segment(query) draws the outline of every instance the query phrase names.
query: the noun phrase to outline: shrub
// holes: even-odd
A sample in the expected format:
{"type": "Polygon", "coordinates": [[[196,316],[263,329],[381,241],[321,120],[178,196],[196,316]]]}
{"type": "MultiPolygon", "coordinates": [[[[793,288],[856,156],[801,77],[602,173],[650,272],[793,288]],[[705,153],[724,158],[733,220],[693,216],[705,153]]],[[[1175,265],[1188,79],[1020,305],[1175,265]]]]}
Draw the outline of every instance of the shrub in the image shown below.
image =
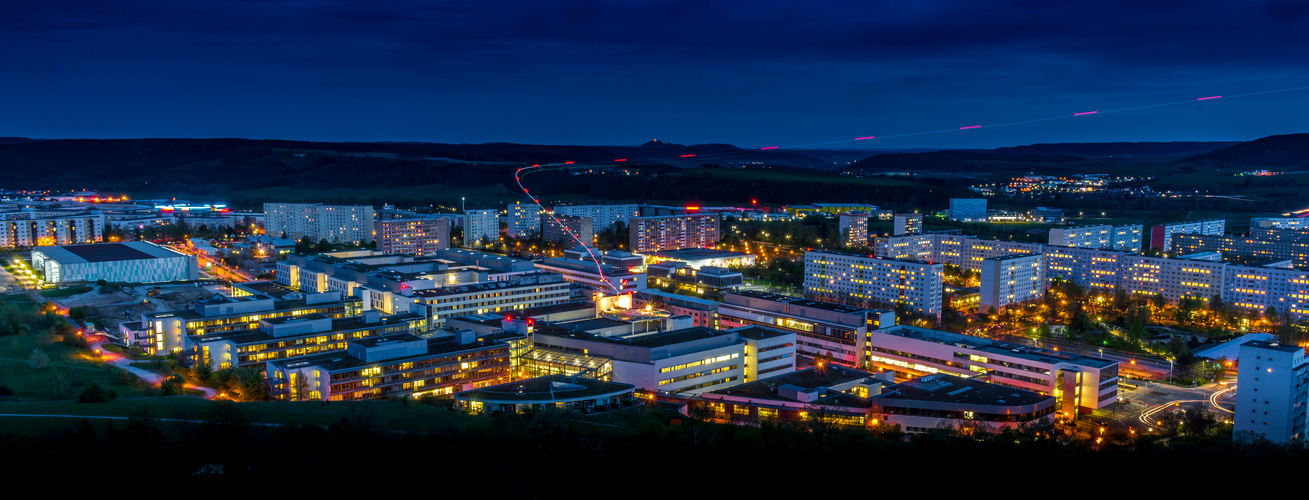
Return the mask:
{"type": "Polygon", "coordinates": [[[108,398],[108,392],[96,382],[90,382],[77,397],[78,403],[98,403],[106,401],[108,398]]]}

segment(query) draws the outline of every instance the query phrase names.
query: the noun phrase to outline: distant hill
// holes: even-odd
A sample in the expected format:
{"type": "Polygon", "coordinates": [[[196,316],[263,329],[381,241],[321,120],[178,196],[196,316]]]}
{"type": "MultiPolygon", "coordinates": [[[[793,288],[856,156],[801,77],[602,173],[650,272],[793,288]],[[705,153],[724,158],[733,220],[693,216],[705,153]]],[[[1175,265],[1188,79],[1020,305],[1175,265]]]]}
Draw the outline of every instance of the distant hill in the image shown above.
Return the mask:
{"type": "Polygon", "coordinates": [[[1302,167],[1309,168],[1309,134],[1299,134],[1277,135],[1237,144],[1229,147],[1197,155],[1187,160],[1194,162],[1214,162],[1234,166],[1247,166],[1253,168],[1270,168],[1285,169],[1293,167],[1302,167]]]}
{"type": "Polygon", "coordinates": [[[991,151],[997,154],[1012,155],[1059,156],[1074,156],[1087,158],[1098,157],[1163,156],[1196,155],[1240,144],[1240,142],[1115,142],[1111,143],[1071,143],[1037,144],[1013,147],[998,148],[991,151]]]}

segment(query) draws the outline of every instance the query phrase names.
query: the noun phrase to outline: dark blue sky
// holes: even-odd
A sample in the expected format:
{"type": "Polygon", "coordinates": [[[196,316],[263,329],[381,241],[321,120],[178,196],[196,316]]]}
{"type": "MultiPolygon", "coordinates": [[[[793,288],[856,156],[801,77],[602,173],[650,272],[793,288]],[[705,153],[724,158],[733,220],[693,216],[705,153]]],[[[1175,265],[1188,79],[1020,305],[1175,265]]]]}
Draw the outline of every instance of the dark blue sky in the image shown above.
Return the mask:
{"type": "MultiPolygon", "coordinates": [[[[558,144],[635,144],[654,138],[681,143],[726,142],[748,147],[804,144],[999,123],[1226,95],[1309,86],[1309,4],[1302,0],[908,1],[532,1],[86,1],[51,1],[6,3],[0,31],[0,136],[58,138],[235,137],[346,141],[520,142],[558,144]]],[[[1203,102],[994,129],[982,129],[858,144],[867,147],[987,147],[1045,142],[1243,140],[1281,133],[1309,132],[1309,90],[1203,102]]]]}

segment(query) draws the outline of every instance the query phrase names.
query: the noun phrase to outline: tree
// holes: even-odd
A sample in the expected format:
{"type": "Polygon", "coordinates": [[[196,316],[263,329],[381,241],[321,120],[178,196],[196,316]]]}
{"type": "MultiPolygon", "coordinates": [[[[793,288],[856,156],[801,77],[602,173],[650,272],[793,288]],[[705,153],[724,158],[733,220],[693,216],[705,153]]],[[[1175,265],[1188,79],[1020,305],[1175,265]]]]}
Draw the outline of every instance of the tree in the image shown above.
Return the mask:
{"type": "Polygon", "coordinates": [[[162,381],[160,387],[162,396],[171,396],[181,394],[185,383],[185,380],[180,375],[174,375],[162,381]]]}
{"type": "Polygon", "coordinates": [[[28,363],[31,368],[35,370],[44,370],[49,365],[49,357],[41,348],[34,348],[29,358],[28,363]]]}

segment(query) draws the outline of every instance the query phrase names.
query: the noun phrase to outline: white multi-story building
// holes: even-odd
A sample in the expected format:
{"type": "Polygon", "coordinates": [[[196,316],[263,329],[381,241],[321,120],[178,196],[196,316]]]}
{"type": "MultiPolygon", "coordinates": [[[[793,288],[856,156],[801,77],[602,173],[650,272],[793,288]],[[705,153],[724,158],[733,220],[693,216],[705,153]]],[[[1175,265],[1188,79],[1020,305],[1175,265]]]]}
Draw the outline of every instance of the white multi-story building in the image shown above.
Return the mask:
{"type": "Polygon", "coordinates": [[[413,302],[409,310],[425,314],[431,326],[441,326],[448,319],[461,316],[490,313],[500,313],[540,306],[569,302],[570,284],[557,274],[540,272],[511,276],[509,280],[453,286],[414,291],[404,294],[405,299],[413,302]]]}
{"type": "Polygon", "coordinates": [[[1140,250],[1142,226],[1138,225],[1113,226],[1107,225],[1096,225],[1070,228],[1052,228],[1049,232],[1049,245],[1058,246],[1088,248],[1102,248],[1119,250],[1129,252],[1135,252],[1140,250]]]}
{"type": "Polygon", "coordinates": [[[1038,299],[1044,295],[1045,286],[1044,277],[1044,256],[1040,254],[1021,254],[983,259],[981,269],[980,312],[987,313],[1000,310],[1010,305],[1038,299]]]}
{"type": "Polygon", "coordinates": [[[299,240],[307,236],[315,241],[322,240],[337,243],[357,243],[374,241],[374,228],[375,212],[372,206],[362,205],[329,205],[302,203],[264,203],[266,218],[265,226],[267,234],[277,236],[285,234],[287,238],[299,240]]]}
{"type": "Polygon", "coordinates": [[[543,209],[539,204],[518,202],[508,206],[508,215],[507,236],[515,238],[525,238],[540,234],[542,226],[542,215],[543,209]]]}
{"type": "Polygon", "coordinates": [[[380,252],[416,255],[427,255],[450,247],[450,220],[443,218],[438,219],[380,219],[376,221],[375,227],[377,247],[380,252]]]}
{"type": "Polygon", "coordinates": [[[1042,248],[1042,252],[1045,257],[1045,280],[1047,284],[1054,279],[1060,279],[1071,282],[1093,291],[1112,293],[1120,284],[1120,264],[1127,255],[1120,251],[1104,249],[1047,246],[1042,248]]]}
{"type": "Polygon", "coordinates": [[[922,230],[922,224],[923,218],[922,214],[916,213],[911,214],[893,214],[894,220],[893,235],[897,236],[921,234],[922,230]]]}
{"type": "Polygon", "coordinates": [[[500,220],[498,211],[494,209],[484,209],[482,210],[465,210],[464,241],[464,247],[471,247],[475,244],[482,241],[497,242],[501,236],[499,226],[500,220]]]}
{"type": "Polygon", "coordinates": [[[913,378],[936,373],[944,373],[970,378],[985,376],[992,383],[1055,396],[1060,411],[1070,415],[1107,407],[1117,401],[1119,363],[1111,360],[1077,355],[1070,355],[1050,350],[999,342],[988,339],[903,325],[869,331],[868,349],[869,369],[883,369],[895,371],[897,379],[913,378]]]}
{"type": "Polygon", "coordinates": [[[852,247],[868,245],[868,224],[869,214],[860,212],[852,212],[839,214],[839,230],[844,240],[844,245],[852,247]]]}
{"type": "Polygon", "coordinates": [[[1153,226],[1151,230],[1151,239],[1150,248],[1157,249],[1167,252],[1171,250],[1171,237],[1175,234],[1196,234],[1221,236],[1225,234],[1225,220],[1221,219],[1172,223],[1153,226]]]}
{"type": "Polygon", "coordinates": [[[94,243],[103,241],[103,233],[106,221],[105,216],[97,211],[78,213],[70,213],[58,211],[42,211],[25,210],[0,213],[0,248],[29,247],[94,243]]]}
{"type": "Polygon", "coordinates": [[[562,215],[556,214],[554,217],[547,216],[542,220],[541,229],[541,235],[544,240],[567,245],[574,245],[593,246],[595,242],[591,219],[585,217],[562,215]]]}
{"type": "Polygon", "coordinates": [[[921,234],[903,236],[879,237],[874,239],[874,252],[876,256],[886,258],[917,260],[955,265],[968,270],[979,270],[983,259],[1007,255],[1040,253],[1042,245],[1031,243],[979,239],[975,237],[956,234],[921,234]]]}
{"type": "Polygon", "coordinates": [[[1132,294],[1161,294],[1169,303],[1175,303],[1183,297],[1197,298],[1205,300],[1222,293],[1226,264],[1221,262],[1184,259],[1172,259],[1134,255],[1125,255],[1120,263],[1120,288],[1132,294]]]}
{"type": "Polygon", "coordinates": [[[985,198],[975,199],[958,199],[952,198],[950,201],[950,216],[951,220],[967,222],[987,222],[987,201],[985,198]]]}
{"type": "Polygon", "coordinates": [[[631,217],[629,231],[629,252],[652,252],[690,248],[710,248],[720,240],[719,213],[698,213],[694,214],[646,217],[631,217]]]}
{"type": "MultiPolygon", "coordinates": [[[[1267,228],[1298,229],[1309,228],[1309,217],[1283,217],[1279,218],[1252,218],[1250,224],[1251,228],[1267,228]]],[[[1221,232],[1215,234],[1222,234],[1221,232]]]]}
{"type": "Polygon", "coordinates": [[[808,251],[805,255],[805,292],[819,297],[848,298],[901,305],[914,312],[940,318],[942,304],[943,264],[904,260],[879,258],[831,252],[808,251]]]}
{"type": "Polygon", "coordinates": [[[640,205],[634,204],[623,204],[619,205],[569,205],[555,206],[552,211],[557,215],[564,215],[586,217],[592,219],[592,228],[597,231],[607,229],[616,222],[621,222],[630,225],[630,219],[641,215],[640,205]]]}
{"type": "Polygon", "coordinates": [[[1292,345],[1284,345],[1277,342],[1251,341],[1240,345],[1237,389],[1235,398],[1235,411],[1232,417],[1234,437],[1238,439],[1263,438],[1280,444],[1304,439],[1306,435],[1306,407],[1309,402],[1309,361],[1306,361],[1304,348],[1292,345]]]}

